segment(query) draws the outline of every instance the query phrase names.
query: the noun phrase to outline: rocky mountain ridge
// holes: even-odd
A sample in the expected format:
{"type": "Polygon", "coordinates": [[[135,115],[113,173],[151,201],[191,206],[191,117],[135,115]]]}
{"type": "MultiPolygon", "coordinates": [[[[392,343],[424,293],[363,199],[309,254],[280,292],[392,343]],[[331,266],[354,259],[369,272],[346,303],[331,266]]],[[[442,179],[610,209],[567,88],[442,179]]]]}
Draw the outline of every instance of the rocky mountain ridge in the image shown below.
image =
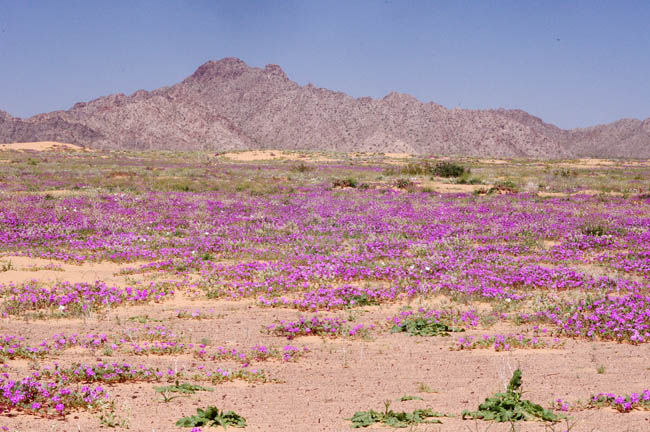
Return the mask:
{"type": "Polygon", "coordinates": [[[51,112],[20,120],[0,110],[0,142],[61,141],[93,148],[146,150],[151,149],[200,150],[283,149],[332,151],[401,152],[418,154],[550,158],[579,157],[627,157],[650,158],[650,120],[623,119],[613,123],[583,129],[563,130],[521,110],[481,110],[449,109],[432,102],[424,103],[409,95],[392,92],[379,100],[368,97],[355,98],[343,93],[308,85],[301,86],[289,79],[279,65],[268,65],[263,68],[250,67],[235,57],[204,63],[195,72],[180,83],[150,91],[139,90],[131,95],[115,94],[76,104],[69,110],[51,112]]]}

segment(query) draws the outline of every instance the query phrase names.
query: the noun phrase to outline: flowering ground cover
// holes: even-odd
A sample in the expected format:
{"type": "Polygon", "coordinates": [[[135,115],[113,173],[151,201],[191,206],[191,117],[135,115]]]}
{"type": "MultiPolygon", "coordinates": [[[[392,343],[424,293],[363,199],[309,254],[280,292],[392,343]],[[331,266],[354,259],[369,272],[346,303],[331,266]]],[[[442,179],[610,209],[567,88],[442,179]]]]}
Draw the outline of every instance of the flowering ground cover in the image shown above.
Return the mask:
{"type": "MultiPolygon", "coordinates": [[[[598,168],[574,162],[577,175],[555,174],[551,164],[522,160],[499,165],[471,159],[457,162],[471,169],[472,180],[432,177],[417,170],[418,160],[391,161],[379,155],[329,155],[328,161],[237,162],[206,154],[121,153],[33,154],[6,152],[0,159],[0,272],[0,425],[12,430],[96,430],[101,427],[136,430],[176,430],[179,418],[192,416],[200,406],[245,416],[247,430],[347,430],[354,414],[416,392],[418,397],[401,399],[399,411],[442,413],[440,430],[462,430],[471,425],[459,414],[476,408],[488,394],[503,392],[515,368],[524,371],[527,397],[549,409],[570,414],[566,428],[576,431],[616,425],[633,430],[644,427],[650,356],[650,165],[620,161],[598,168]],[[215,389],[162,400],[154,388],[181,380],[215,389]]],[[[553,422],[518,426],[522,430],[546,430],[553,422]]],[[[490,424],[472,423],[471,428],[484,430],[490,424]]]]}

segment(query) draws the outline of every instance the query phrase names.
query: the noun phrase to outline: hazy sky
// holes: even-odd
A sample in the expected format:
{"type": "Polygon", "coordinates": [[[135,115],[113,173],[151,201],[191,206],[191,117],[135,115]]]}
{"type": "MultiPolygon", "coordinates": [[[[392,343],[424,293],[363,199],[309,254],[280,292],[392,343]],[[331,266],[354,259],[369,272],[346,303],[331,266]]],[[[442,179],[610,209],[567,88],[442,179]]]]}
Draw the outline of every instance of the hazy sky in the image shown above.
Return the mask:
{"type": "Polygon", "coordinates": [[[149,90],[181,81],[207,60],[235,56],[258,68],[270,63],[280,64],[291,80],[363,96],[382,97],[393,90],[412,94],[422,101],[434,101],[450,108],[521,108],[565,129],[613,121],[623,117],[650,118],[650,1],[524,1],[415,1],[307,0],[285,1],[189,1],[0,0],[0,109],[21,117],[58,109],[67,109],[77,102],[113,93],[131,93],[141,88],[149,90]]]}

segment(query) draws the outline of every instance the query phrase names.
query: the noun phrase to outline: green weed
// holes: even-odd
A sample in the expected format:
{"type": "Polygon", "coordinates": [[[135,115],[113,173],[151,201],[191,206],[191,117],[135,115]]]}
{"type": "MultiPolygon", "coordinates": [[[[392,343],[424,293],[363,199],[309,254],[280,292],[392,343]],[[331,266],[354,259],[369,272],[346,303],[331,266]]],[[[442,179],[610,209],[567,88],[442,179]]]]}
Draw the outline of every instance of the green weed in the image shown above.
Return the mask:
{"type": "Polygon", "coordinates": [[[245,418],[232,411],[220,411],[216,406],[210,406],[205,409],[197,408],[197,414],[193,416],[182,418],[176,422],[176,426],[183,427],[222,426],[225,430],[228,426],[242,428],[246,427],[247,425],[245,418]]]}
{"type": "Polygon", "coordinates": [[[185,395],[193,394],[199,391],[204,391],[211,392],[215,389],[194,384],[186,383],[179,384],[177,380],[174,385],[167,386],[161,387],[154,387],[154,390],[162,395],[162,401],[166,403],[172,400],[185,395]]]}
{"type": "Polygon", "coordinates": [[[521,374],[521,369],[516,369],[508,385],[505,393],[497,393],[492,397],[487,398],[482,404],[480,404],[477,411],[464,410],[462,413],[462,418],[479,419],[490,421],[503,422],[510,422],[534,420],[539,420],[553,422],[557,422],[562,419],[552,411],[545,409],[540,405],[527,400],[521,399],[523,394],[521,390],[522,383],[521,374]]]}
{"type": "Polygon", "coordinates": [[[391,330],[391,333],[405,332],[412,336],[449,336],[450,332],[463,332],[465,329],[451,327],[432,318],[416,317],[409,317],[398,325],[394,325],[391,330]]]}
{"type": "Polygon", "coordinates": [[[391,401],[384,401],[385,407],[384,412],[377,412],[373,410],[356,412],[350,420],[353,428],[358,428],[367,427],[377,423],[381,423],[391,427],[400,428],[405,428],[410,425],[421,424],[441,424],[442,422],[434,417],[444,417],[445,415],[434,411],[430,409],[417,409],[412,412],[394,412],[390,407],[391,401]]]}

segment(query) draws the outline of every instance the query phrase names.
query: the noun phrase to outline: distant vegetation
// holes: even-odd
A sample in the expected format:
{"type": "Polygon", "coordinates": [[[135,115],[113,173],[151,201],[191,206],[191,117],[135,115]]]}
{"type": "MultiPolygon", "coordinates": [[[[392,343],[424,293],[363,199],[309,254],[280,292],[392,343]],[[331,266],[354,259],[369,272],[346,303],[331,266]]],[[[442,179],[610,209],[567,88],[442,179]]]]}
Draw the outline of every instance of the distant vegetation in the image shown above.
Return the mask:
{"type": "Polygon", "coordinates": [[[386,175],[417,175],[439,177],[448,178],[459,177],[470,174],[470,169],[453,162],[449,162],[445,161],[433,164],[429,161],[422,161],[424,162],[410,163],[397,169],[393,168],[390,168],[385,171],[386,175]]]}

